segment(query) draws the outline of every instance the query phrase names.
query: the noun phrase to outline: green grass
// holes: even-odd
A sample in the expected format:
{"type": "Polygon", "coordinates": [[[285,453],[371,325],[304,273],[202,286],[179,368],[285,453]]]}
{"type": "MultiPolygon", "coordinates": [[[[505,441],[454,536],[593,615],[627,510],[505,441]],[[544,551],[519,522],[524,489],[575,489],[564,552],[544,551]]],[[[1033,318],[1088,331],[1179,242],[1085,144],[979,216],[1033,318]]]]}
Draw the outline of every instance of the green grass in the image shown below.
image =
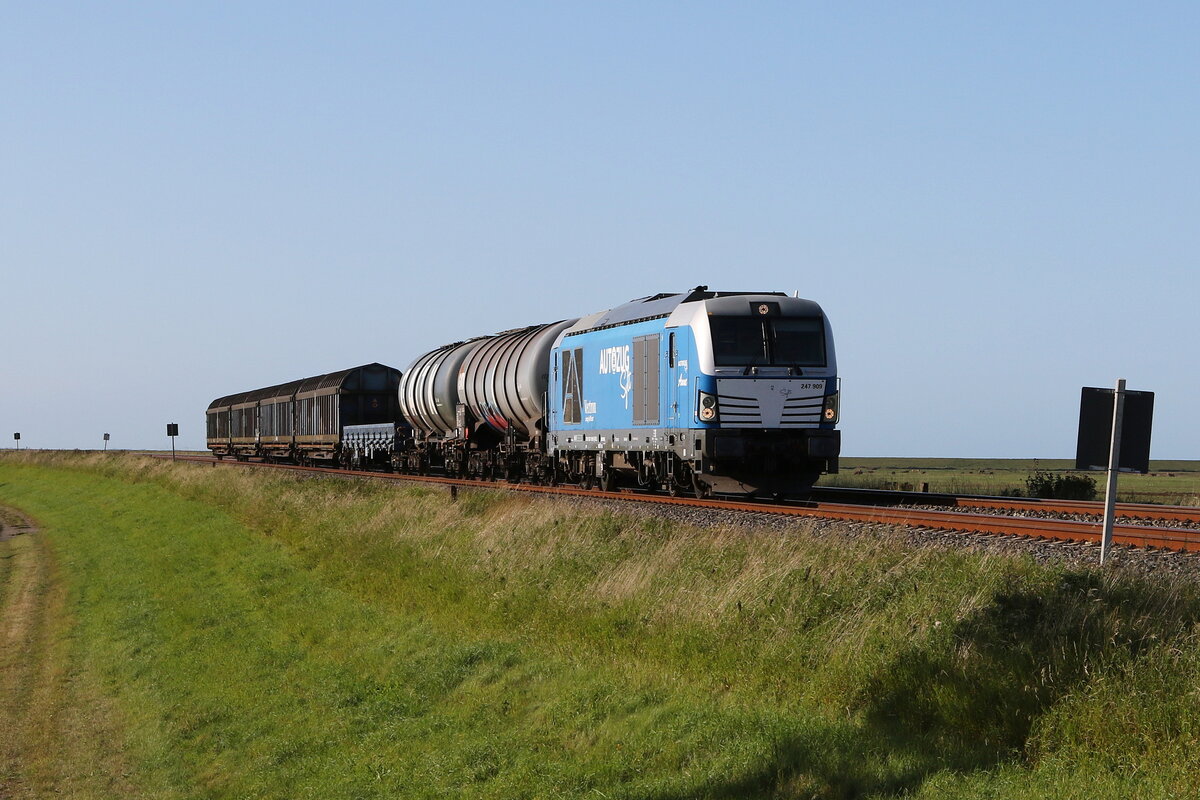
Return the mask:
{"type": "MultiPolygon", "coordinates": [[[[820,485],[859,488],[910,488],[918,490],[926,483],[930,491],[963,494],[1000,495],[1004,490],[1025,489],[1027,478],[1038,470],[1090,475],[1096,479],[1099,497],[1103,496],[1105,476],[1103,472],[1074,473],[1074,461],[1043,459],[842,458],[840,473],[821,477],[820,485]]],[[[1118,483],[1118,497],[1121,501],[1200,506],[1200,461],[1152,461],[1150,474],[1121,474],[1118,483]]]]}
{"type": "MultiPolygon", "coordinates": [[[[49,730],[9,764],[12,796],[106,797],[115,794],[152,797],[625,797],[1184,797],[1200,772],[1200,702],[1194,690],[1200,658],[1200,591],[1190,583],[1041,566],[1025,559],[913,548],[891,538],[846,540],[799,526],[787,533],[687,527],[495,492],[462,493],[455,504],[440,490],[163,463],[131,457],[39,455],[0,457],[0,500],[38,518],[64,593],[62,658],[71,679],[51,682],[61,711],[85,699],[94,716],[65,722],[23,720],[49,730]],[[102,735],[113,755],[74,770],[69,764],[46,765],[49,753],[102,735]]],[[[0,557],[17,554],[14,541],[0,544],[0,557]]]]}

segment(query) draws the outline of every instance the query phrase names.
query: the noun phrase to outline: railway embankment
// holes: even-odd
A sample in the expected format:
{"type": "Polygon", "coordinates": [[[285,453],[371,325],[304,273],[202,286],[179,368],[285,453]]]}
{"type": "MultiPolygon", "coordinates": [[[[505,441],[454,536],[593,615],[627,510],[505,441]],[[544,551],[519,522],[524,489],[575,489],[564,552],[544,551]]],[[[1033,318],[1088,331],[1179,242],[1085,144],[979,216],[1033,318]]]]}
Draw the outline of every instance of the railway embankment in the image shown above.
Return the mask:
{"type": "Polygon", "coordinates": [[[707,525],[523,495],[341,480],[99,455],[7,454],[0,458],[0,503],[37,522],[37,531],[0,538],[0,608],[5,646],[1,706],[9,710],[0,795],[208,797],[747,797],[1188,797],[1200,772],[1200,699],[1193,688],[1200,665],[1200,584],[1193,575],[1097,568],[1010,552],[934,547],[882,529],[838,537],[832,523],[798,520],[786,526],[707,525]]]}

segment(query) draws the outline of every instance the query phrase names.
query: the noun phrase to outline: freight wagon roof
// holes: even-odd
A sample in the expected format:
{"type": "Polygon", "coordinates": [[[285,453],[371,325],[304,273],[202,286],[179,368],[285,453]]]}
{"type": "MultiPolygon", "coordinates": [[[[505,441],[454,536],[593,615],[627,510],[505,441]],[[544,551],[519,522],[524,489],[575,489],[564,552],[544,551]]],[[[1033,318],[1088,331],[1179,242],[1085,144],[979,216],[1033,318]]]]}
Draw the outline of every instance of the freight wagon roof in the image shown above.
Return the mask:
{"type": "Polygon", "coordinates": [[[216,398],[208,407],[209,411],[226,408],[240,401],[248,392],[244,392],[216,398]]]}
{"type": "Polygon", "coordinates": [[[289,398],[295,394],[298,388],[302,384],[303,380],[298,380],[262,389],[252,393],[252,399],[265,400],[280,398],[289,398]]]}
{"type": "Polygon", "coordinates": [[[565,336],[597,329],[618,326],[640,321],[667,317],[680,305],[686,302],[693,302],[718,298],[753,294],[787,296],[782,293],[774,292],[709,292],[706,286],[699,286],[689,292],[673,294],[663,293],[633,300],[620,306],[583,317],[574,325],[565,331],[565,336]]]}
{"type": "Polygon", "coordinates": [[[296,393],[312,391],[318,389],[338,388],[344,383],[349,375],[361,367],[348,369],[304,379],[300,381],[296,393]]]}
{"type": "Polygon", "coordinates": [[[243,403],[294,395],[302,391],[312,391],[317,389],[340,388],[347,378],[359,370],[375,367],[381,367],[388,370],[399,371],[377,362],[367,364],[334,372],[274,385],[254,390],[227,395],[216,399],[208,407],[209,411],[226,408],[243,403]]]}

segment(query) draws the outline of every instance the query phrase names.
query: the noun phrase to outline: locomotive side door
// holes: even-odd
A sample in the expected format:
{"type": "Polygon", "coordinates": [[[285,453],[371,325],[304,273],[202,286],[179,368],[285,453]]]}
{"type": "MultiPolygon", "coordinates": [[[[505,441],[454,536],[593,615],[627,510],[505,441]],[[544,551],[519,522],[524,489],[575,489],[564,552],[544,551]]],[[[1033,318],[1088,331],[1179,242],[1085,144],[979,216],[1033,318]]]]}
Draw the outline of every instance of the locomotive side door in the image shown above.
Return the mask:
{"type": "Polygon", "coordinates": [[[664,374],[665,378],[663,395],[666,403],[666,428],[673,429],[680,427],[680,410],[675,386],[677,382],[678,348],[679,344],[676,331],[667,331],[667,342],[664,354],[665,365],[664,374]]]}
{"type": "Polygon", "coordinates": [[[688,355],[690,348],[686,328],[667,332],[667,344],[664,355],[665,367],[664,395],[667,406],[667,427],[673,429],[687,428],[691,425],[690,385],[689,360],[688,355]]]}

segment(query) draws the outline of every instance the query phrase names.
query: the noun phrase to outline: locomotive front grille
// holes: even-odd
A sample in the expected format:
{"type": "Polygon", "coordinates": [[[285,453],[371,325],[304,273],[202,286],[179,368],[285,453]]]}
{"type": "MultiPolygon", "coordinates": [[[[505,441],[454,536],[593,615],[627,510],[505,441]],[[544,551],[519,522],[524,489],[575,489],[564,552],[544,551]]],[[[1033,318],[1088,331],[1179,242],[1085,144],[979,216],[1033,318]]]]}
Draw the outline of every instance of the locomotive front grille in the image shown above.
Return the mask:
{"type": "Polygon", "coordinates": [[[821,414],[823,406],[823,396],[814,398],[786,398],[782,414],[781,425],[786,426],[808,426],[818,424],[821,420],[821,414]]]}
{"type": "Polygon", "coordinates": [[[719,420],[723,428],[810,428],[820,425],[824,396],[825,381],[798,381],[782,379],[717,379],[717,395],[719,420]]]}
{"type": "Polygon", "coordinates": [[[756,427],[762,427],[762,411],[757,398],[718,394],[718,410],[720,419],[727,426],[738,424],[756,427]]]}

